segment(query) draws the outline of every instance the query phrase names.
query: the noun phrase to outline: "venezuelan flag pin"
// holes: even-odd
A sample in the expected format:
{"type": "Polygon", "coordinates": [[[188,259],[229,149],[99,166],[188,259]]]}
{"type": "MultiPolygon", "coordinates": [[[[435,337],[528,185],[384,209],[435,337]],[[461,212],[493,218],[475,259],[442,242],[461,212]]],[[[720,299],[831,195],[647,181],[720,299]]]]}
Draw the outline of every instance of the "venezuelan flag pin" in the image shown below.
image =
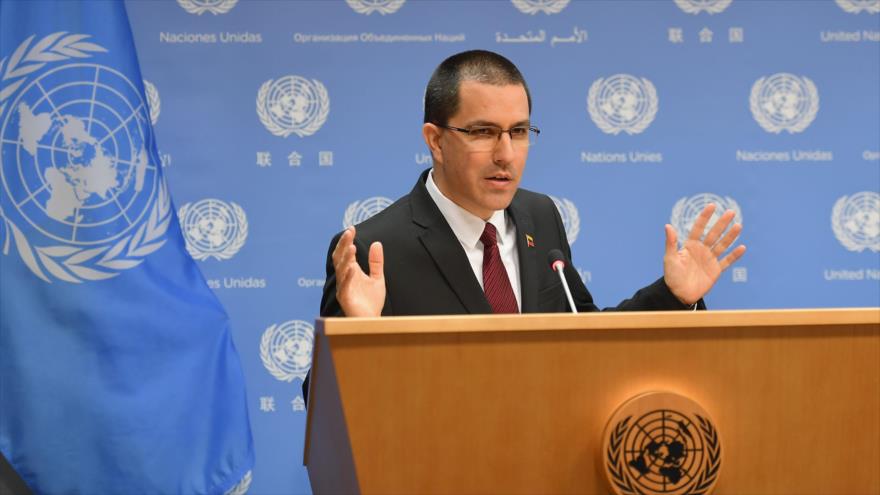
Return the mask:
{"type": "Polygon", "coordinates": [[[525,237],[526,237],[527,245],[528,247],[533,248],[535,247],[534,240],[532,236],[528,234],[526,234],[525,237]]]}

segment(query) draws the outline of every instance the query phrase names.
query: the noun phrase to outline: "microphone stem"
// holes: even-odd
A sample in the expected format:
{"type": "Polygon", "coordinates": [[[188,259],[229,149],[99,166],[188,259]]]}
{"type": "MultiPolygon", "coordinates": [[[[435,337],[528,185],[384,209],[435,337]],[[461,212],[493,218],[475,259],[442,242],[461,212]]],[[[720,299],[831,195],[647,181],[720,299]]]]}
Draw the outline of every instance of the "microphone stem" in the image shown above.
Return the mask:
{"type": "Polygon", "coordinates": [[[563,273],[563,269],[562,266],[557,266],[555,270],[558,274],[562,283],[563,288],[570,306],[572,313],[577,314],[578,312],[573,300],[569,287],[563,273]]]}

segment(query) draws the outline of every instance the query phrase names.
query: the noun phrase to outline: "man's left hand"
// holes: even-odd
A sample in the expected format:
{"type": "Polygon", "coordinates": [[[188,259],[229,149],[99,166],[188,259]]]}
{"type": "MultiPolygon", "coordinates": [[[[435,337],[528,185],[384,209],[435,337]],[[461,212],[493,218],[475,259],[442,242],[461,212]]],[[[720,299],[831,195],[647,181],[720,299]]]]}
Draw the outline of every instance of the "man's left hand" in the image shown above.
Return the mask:
{"type": "Polygon", "coordinates": [[[745,245],[739,245],[723,258],[721,257],[738,237],[742,229],[741,224],[734,224],[726,234],[722,235],[735,216],[735,212],[728,209],[703,237],[706,227],[716,208],[714,204],[706,207],[697,218],[689,235],[681,250],[677,249],[677,235],[675,229],[669,224],[665,225],[666,239],[666,249],[664,259],[664,281],[675,296],[685,305],[693,305],[709,291],[718,279],[723,271],[740,258],[746,250],[745,245]]]}

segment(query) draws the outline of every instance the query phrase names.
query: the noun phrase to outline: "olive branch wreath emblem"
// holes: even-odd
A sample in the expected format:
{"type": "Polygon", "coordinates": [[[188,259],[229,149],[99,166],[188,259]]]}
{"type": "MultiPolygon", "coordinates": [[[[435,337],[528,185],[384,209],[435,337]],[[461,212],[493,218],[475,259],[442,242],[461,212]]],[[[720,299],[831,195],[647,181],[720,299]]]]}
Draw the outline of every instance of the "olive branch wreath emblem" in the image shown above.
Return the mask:
{"type": "MultiPolygon", "coordinates": [[[[627,475],[627,469],[625,461],[622,455],[624,437],[629,429],[632,416],[628,416],[616,424],[611,433],[605,459],[605,463],[611,478],[612,483],[625,495],[641,495],[646,493],[633,483],[631,477],[627,475]]],[[[712,423],[707,419],[695,413],[700,432],[704,439],[706,447],[705,453],[706,457],[703,467],[687,493],[693,495],[705,495],[714,484],[720,472],[721,458],[721,445],[717,431],[712,423]]]]}
{"type": "MultiPolygon", "coordinates": [[[[2,249],[3,255],[8,255],[11,236],[23,262],[34,274],[47,283],[52,283],[52,278],[72,283],[108,279],[118,275],[119,271],[132,268],[140,264],[146,256],[159,249],[165,242],[164,236],[171,219],[171,203],[165,182],[160,178],[157,197],[147,219],[134,234],[129,235],[112,244],[91,248],[81,248],[65,245],[43,246],[32,246],[26,235],[12,222],[0,206],[0,218],[5,229],[5,237],[2,249]]],[[[3,88],[0,92],[0,118],[4,115],[8,101],[31,75],[50,63],[76,58],[89,58],[91,53],[109,51],[103,47],[86,40],[91,36],[86,34],[72,34],[62,31],[50,34],[31,45],[35,35],[30,36],[16,48],[10,57],[0,60],[3,88]]]]}
{"type": "Polygon", "coordinates": [[[266,128],[270,132],[274,135],[287,138],[290,134],[295,134],[301,137],[312,135],[325,123],[329,113],[329,97],[325,86],[319,81],[315,79],[308,81],[314,88],[319,104],[317,112],[304,127],[300,127],[292,126],[290,127],[279,125],[271,116],[268,109],[268,100],[270,90],[275,80],[269,79],[260,86],[256,101],[256,111],[261,122],[266,128]]]}
{"type": "Polygon", "coordinates": [[[640,82],[645,91],[648,104],[643,114],[638,117],[632,125],[621,126],[615,125],[609,121],[605,115],[599,107],[599,95],[604,86],[606,78],[600,78],[593,82],[588,92],[588,111],[591,118],[600,130],[607,134],[617,135],[622,131],[630,135],[638,134],[642,132],[653,122],[658,110],[658,97],[655,86],[646,78],[638,79],[633,77],[636,82],[640,82]]]}

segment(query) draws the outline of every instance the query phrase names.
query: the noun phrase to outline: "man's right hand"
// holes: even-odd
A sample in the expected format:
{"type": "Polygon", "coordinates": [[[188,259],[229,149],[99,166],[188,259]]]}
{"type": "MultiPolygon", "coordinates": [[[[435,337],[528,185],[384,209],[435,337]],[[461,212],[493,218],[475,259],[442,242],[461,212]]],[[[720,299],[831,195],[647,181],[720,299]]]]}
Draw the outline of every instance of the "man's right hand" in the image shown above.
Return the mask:
{"type": "Polygon", "coordinates": [[[373,317],[380,316],[384,304],[386,293],[384,274],[384,260],[382,244],[378,242],[373,242],[369,249],[369,275],[362,270],[356,259],[356,247],[354,243],[355,233],[355,226],[345,230],[338,242],[333,252],[332,257],[336,275],[336,297],[345,315],[350,316],[373,317]]]}

